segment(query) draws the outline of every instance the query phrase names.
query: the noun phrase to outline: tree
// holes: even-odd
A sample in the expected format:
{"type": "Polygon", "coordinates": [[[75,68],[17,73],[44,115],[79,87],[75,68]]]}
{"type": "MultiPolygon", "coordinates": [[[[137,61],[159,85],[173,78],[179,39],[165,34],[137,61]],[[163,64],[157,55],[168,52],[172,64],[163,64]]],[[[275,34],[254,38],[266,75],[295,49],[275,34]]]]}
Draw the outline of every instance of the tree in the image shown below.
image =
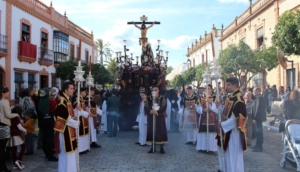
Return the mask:
{"type": "Polygon", "coordinates": [[[174,68],[172,66],[168,66],[167,69],[167,74],[171,73],[174,68]]]}
{"type": "Polygon", "coordinates": [[[175,86],[173,87],[177,86],[180,86],[184,84],[185,82],[182,76],[183,75],[176,75],[170,83],[170,86],[175,86]]]}
{"type": "Polygon", "coordinates": [[[109,84],[113,83],[113,77],[109,71],[102,65],[98,63],[97,64],[93,64],[92,67],[92,74],[95,81],[96,82],[99,84],[103,85],[104,86],[106,84],[111,83],[109,84]]]}
{"type": "Polygon", "coordinates": [[[107,58],[112,56],[113,51],[108,47],[110,47],[110,43],[108,42],[105,44],[104,44],[102,39],[97,39],[96,42],[97,45],[100,58],[100,64],[104,65],[103,64],[103,58],[104,56],[107,60],[107,58]]]}
{"type": "Polygon", "coordinates": [[[252,50],[247,44],[242,41],[240,41],[238,45],[231,45],[220,53],[219,59],[218,61],[221,67],[221,72],[224,79],[228,74],[232,74],[240,80],[242,76],[246,76],[244,85],[247,85],[250,80],[259,72],[263,69],[271,70],[277,66],[278,62],[276,53],[276,49],[273,47],[268,48],[264,47],[260,50],[252,50]],[[248,74],[250,76],[247,78],[248,74]]]}
{"type": "MultiPolygon", "coordinates": [[[[55,76],[63,80],[68,80],[73,81],[73,80],[75,76],[73,71],[75,71],[76,67],[77,65],[78,67],[78,63],[79,62],[71,60],[73,61],[69,61],[61,62],[57,68],[56,71],[55,76]],[[70,72],[71,71],[73,72],[70,72]]],[[[88,67],[86,63],[81,63],[85,72],[84,77],[86,77],[88,71],[88,67]]]]}
{"type": "Polygon", "coordinates": [[[198,88],[201,84],[203,79],[203,76],[202,76],[204,73],[206,69],[206,65],[207,64],[203,63],[199,65],[195,68],[196,72],[195,70],[196,75],[195,76],[197,82],[197,86],[198,88]]]}
{"type": "Polygon", "coordinates": [[[193,67],[191,67],[183,73],[182,76],[185,82],[185,84],[191,84],[194,80],[195,82],[196,76],[196,69],[193,67]]]}
{"type": "Polygon", "coordinates": [[[275,46],[284,53],[288,56],[292,55],[292,54],[296,55],[300,55],[300,10],[293,11],[295,12],[288,11],[281,15],[279,21],[275,27],[275,31],[272,37],[272,41],[275,46]]]}
{"type": "Polygon", "coordinates": [[[106,62],[105,66],[106,66],[108,71],[110,72],[111,76],[113,76],[114,81],[115,81],[117,73],[117,63],[115,58],[109,58],[108,61],[104,61],[106,62]]]}

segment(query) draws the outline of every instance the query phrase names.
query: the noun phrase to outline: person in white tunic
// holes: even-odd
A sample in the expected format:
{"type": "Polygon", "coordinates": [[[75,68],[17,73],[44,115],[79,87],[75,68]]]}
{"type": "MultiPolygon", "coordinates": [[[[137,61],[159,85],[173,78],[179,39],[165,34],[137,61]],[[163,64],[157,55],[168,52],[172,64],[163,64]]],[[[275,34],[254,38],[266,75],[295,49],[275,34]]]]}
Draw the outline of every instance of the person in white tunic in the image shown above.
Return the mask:
{"type": "Polygon", "coordinates": [[[98,115],[102,115],[102,110],[99,109],[96,104],[94,100],[94,96],[95,92],[93,87],[92,89],[91,87],[89,95],[86,98],[86,111],[89,112],[89,126],[90,138],[91,144],[90,146],[95,148],[99,148],[102,146],[97,144],[97,134],[96,130],[99,125],[98,116],[98,115]],[[89,101],[90,99],[90,103],[89,105],[89,101]]]}
{"type": "Polygon", "coordinates": [[[88,119],[89,115],[88,111],[86,111],[86,105],[85,107],[84,97],[86,97],[86,88],[80,88],[80,106],[82,110],[79,113],[77,109],[76,110],[77,102],[75,98],[74,100],[75,102],[73,103],[74,113],[75,117],[79,118],[80,123],[79,130],[79,150],[80,154],[85,154],[89,149],[89,123],[88,119]]]}
{"type": "MultiPolygon", "coordinates": [[[[244,165],[243,152],[247,150],[247,117],[246,106],[241,93],[239,90],[239,80],[236,78],[227,78],[226,81],[226,89],[230,94],[227,98],[225,102],[223,111],[221,119],[223,121],[218,123],[218,132],[221,128],[223,132],[222,136],[223,138],[223,150],[219,148],[218,152],[219,156],[217,157],[219,158],[220,170],[218,171],[223,171],[224,166],[222,162],[221,152],[224,151],[225,166],[226,172],[244,172],[244,165]]],[[[216,138],[217,138],[219,147],[222,146],[219,134],[216,138]]]]}
{"type": "MultiPolygon", "coordinates": [[[[76,134],[76,130],[79,126],[79,121],[75,116],[73,112],[73,108],[70,99],[74,92],[74,85],[70,82],[65,82],[62,87],[63,93],[60,98],[60,102],[57,107],[55,115],[55,124],[54,128],[55,134],[55,151],[58,156],[58,172],[77,172],[79,167],[79,158],[77,146],[77,141],[78,137],[76,134]]],[[[81,111],[81,108],[78,104],[77,109],[79,111],[81,111]]]]}
{"type": "Polygon", "coordinates": [[[178,112],[180,113],[182,117],[181,120],[180,129],[186,130],[187,132],[187,140],[186,144],[189,145],[191,145],[195,143],[196,142],[197,130],[197,119],[196,108],[199,103],[198,101],[198,97],[193,94],[193,90],[191,86],[188,86],[186,90],[187,90],[187,94],[182,98],[181,103],[183,106],[182,112],[178,112]]]}
{"type": "Polygon", "coordinates": [[[139,137],[138,142],[139,142],[141,146],[146,146],[147,129],[147,117],[144,112],[144,102],[147,98],[147,95],[143,92],[144,93],[140,93],[142,100],[140,103],[139,109],[139,113],[137,117],[137,120],[136,120],[139,124],[139,137]]]}
{"type": "Polygon", "coordinates": [[[215,139],[216,135],[216,131],[217,117],[218,110],[215,103],[216,97],[217,96],[213,95],[212,89],[212,85],[208,84],[206,89],[206,93],[202,95],[199,99],[199,101],[203,109],[203,113],[198,112],[199,116],[199,127],[198,131],[197,138],[196,150],[200,151],[204,151],[211,152],[209,151],[216,152],[217,150],[217,140],[215,139]]]}

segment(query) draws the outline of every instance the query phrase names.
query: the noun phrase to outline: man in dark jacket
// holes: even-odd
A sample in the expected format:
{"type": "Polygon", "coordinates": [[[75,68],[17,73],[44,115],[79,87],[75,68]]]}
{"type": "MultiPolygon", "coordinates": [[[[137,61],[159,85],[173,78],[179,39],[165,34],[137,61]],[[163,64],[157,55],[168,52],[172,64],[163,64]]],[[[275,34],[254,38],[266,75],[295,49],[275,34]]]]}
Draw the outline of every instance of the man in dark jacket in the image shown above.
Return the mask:
{"type": "Polygon", "coordinates": [[[255,98],[256,96],[255,103],[255,109],[253,118],[253,122],[256,126],[256,135],[257,141],[256,139],[256,144],[253,148],[253,152],[261,152],[263,151],[262,147],[263,141],[263,129],[262,122],[265,121],[266,121],[266,110],[265,112],[266,106],[265,101],[263,96],[261,94],[261,89],[259,88],[255,88],[254,92],[255,98]]]}
{"type": "Polygon", "coordinates": [[[107,98],[107,113],[108,129],[108,133],[109,131],[108,137],[116,136],[117,134],[118,118],[120,114],[119,112],[120,104],[120,98],[116,96],[118,90],[114,89],[112,91],[112,96],[107,98]]]}

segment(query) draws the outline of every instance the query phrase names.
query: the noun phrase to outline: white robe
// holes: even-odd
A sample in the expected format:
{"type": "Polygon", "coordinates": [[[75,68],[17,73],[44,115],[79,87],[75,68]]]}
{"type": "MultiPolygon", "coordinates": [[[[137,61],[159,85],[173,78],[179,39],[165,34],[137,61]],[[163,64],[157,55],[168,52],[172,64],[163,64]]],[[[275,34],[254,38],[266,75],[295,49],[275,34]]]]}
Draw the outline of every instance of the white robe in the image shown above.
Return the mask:
{"type": "MultiPolygon", "coordinates": [[[[90,136],[89,140],[92,142],[97,142],[97,132],[94,125],[94,119],[91,115],[89,118],[89,128],[90,136]]],[[[96,108],[97,112],[97,118],[100,113],[101,116],[102,112],[98,107],[96,108]]],[[[86,110],[89,112],[89,108],[87,106],[86,110]]]]}
{"type": "Polygon", "coordinates": [[[101,117],[102,120],[103,125],[104,123],[103,127],[103,131],[106,132],[107,132],[107,112],[106,109],[107,110],[107,105],[105,100],[104,99],[102,106],[102,110],[105,111],[106,111],[105,113],[102,114],[102,119],[101,117]]]}
{"type": "MultiPolygon", "coordinates": [[[[197,140],[197,136],[198,130],[196,127],[195,129],[189,130],[187,130],[187,142],[196,142],[197,140]]],[[[196,109],[196,111],[197,113],[202,112],[202,107],[198,105],[195,105],[196,109]]]]}
{"type": "MultiPolygon", "coordinates": [[[[83,136],[79,136],[79,142],[78,144],[79,152],[81,152],[85,151],[89,149],[89,134],[83,136]]],[[[82,111],[84,110],[80,111],[80,116],[82,116],[84,118],[88,118],[88,114],[89,115],[87,111],[82,111]]],[[[76,109],[72,110],[74,111],[74,114],[77,118],[78,116],[78,110],[76,109]]]]}
{"type": "MultiPolygon", "coordinates": [[[[213,152],[217,151],[218,147],[217,144],[217,140],[215,139],[216,135],[216,132],[209,132],[208,136],[206,132],[200,132],[202,133],[197,133],[197,141],[196,150],[202,150],[215,151],[213,152]],[[208,141],[208,145],[207,147],[207,143],[208,141]]],[[[218,113],[218,110],[215,104],[216,103],[211,103],[210,108],[214,113],[218,113]]],[[[204,114],[202,112],[200,113],[197,111],[200,115],[199,120],[199,127],[201,123],[201,116],[204,115],[206,115],[206,113],[204,114]]]]}
{"type": "MultiPolygon", "coordinates": [[[[64,142],[64,137],[63,133],[60,132],[59,134],[59,138],[60,152],[58,155],[58,172],[77,172],[77,163],[78,153],[78,149],[71,153],[66,153],[64,147],[65,149],[64,142]]],[[[73,128],[78,128],[79,124],[79,121],[73,120],[72,118],[68,118],[67,125],[73,128]]]]}
{"type": "Polygon", "coordinates": [[[167,99],[167,106],[166,111],[167,117],[165,118],[167,131],[170,131],[170,127],[171,113],[171,103],[169,99],[167,99]]]}
{"type": "MultiPolygon", "coordinates": [[[[225,121],[224,120],[221,124],[222,128],[225,133],[229,132],[231,130],[230,138],[226,152],[224,154],[226,170],[228,172],[244,172],[244,169],[243,150],[240,136],[240,132],[237,128],[236,123],[235,116],[232,114],[230,118],[225,121]]],[[[222,162],[220,156],[217,157],[219,157],[219,162],[221,170],[222,169],[221,162],[222,162]]],[[[220,149],[219,151],[219,155],[220,155],[220,149]]]]}
{"type": "Polygon", "coordinates": [[[142,102],[140,107],[139,109],[139,113],[136,120],[139,124],[139,138],[138,142],[142,145],[146,144],[147,130],[147,117],[144,113],[144,102],[142,102]]]}

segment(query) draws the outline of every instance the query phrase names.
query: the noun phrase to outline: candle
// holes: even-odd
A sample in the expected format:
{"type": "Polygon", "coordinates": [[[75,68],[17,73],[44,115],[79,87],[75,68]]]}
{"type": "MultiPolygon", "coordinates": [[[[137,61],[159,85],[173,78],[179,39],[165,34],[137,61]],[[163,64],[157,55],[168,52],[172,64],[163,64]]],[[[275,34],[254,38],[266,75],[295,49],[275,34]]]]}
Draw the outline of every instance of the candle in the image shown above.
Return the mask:
{"type": "Polygon", "coordinates": [[[81,48],[82,44],[81,46],[82,43],[80,38],[79,43],[79,50],[78,57],[78,61],[81,61],[81,48]]]}
{"type": "Polygon", "coordinates": [[[78,61],[78,65],[80,68],[81,64],[81,61],[78,61]]]}
{"type": "Polygon", "coordinates": [[[124,41],[124,46],[126,46],[126,40],[122,40],[124,41]]]}
{"type": "Polygon", "coordinates": [[[91,57],[90,55],[90,59],[89,62],[90,60],[89,71],[91,71],[92,67],[91,57]]]}

